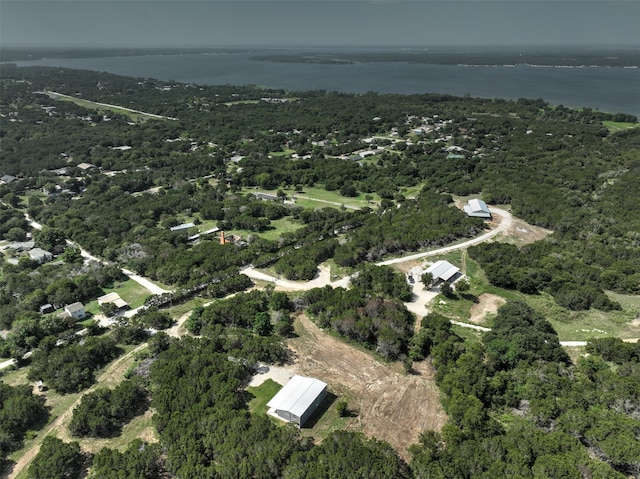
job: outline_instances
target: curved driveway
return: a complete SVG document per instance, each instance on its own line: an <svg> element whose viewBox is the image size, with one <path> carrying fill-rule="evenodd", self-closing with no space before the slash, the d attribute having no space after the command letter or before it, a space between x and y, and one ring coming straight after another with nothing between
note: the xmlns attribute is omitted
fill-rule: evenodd
<svg viewBox="0 0 640 479"><path fill-rule="evenodd" d="M429 251L384 261L375 264L379 266L396 264L404 262L411 261L431 256L435 256L462 249L484 242L500 233L507 232L512 225L513 221L512 215L506 210L498 208L490 208L491 214L501 216L501 221L498 227L479 236L463 242Z"/></svg>

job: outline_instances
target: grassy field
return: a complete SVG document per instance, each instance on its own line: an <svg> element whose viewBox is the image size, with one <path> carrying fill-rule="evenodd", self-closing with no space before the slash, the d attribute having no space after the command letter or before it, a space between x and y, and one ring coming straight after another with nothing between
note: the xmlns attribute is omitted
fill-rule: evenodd
<svg viewBox="0 0 640 479"><path fill-rule="evenodd" d="M248 387L247 392L253 397L248 403L249 411L253 414L267 414L267 404L282 387L281 385L271 379L268 379L258 387Z"/></svg>
<svg viewBox="0 0 640 479"><path fill-rule="evenodd" d="M94 110L99 113L103 113L107 112L116 113L128 117L133 121L142 122L152 119L154 120L159 119L157 116L140 112L135 112L115 106L110 106L100 105L97 103L89 100L52 93L49 96L54 100L71 102L77 105L90 110Z"/></svg>
<svg viewBox="0 0 640 479"><path fill-rule="evenodd" d="M522 300L539 312L552 324L562 341L581 341L599 337L614 336L624 339L640 337L640 323L634 320L640 316L640 296L636 296L608 293L612 300L618 301L622 307L621 311L604 312L594 309L586 311L571 311L557 305L550 294L542 293L535 295L527 295L514 290L508 290L491 286L477 263L460 252L455 252L436 259L445 259L462 268L470 279L470 291L458 295L458 299L449 299L439 296L432 304L432 310L455 320L466 322L471 316L471 309L482 294L496 295L507 301L514 300ZM491 327L494 315L488 314L484 326Z"/></svg>
<svg viewBox="0 0 640 479"><path fill-rule="evenodd" d="M107 294L113 292L117 292L123 300L127 302L129 306L133 309L143 305L146 298L150 296L150 294L148 290L132 280L129 279L123 282L118 283L111 288L103 288L104 294ZM100 312L97 300L93 300L85 305L85 311L94 315Z"/></svg>
<svg viewBox="0 0 640 479"><path fill-rule="evenodd" d="M637 128L640 127L640 123L621 122L609 121L602 121L603 125L611 132L615 132L633 128Z"/></svg>

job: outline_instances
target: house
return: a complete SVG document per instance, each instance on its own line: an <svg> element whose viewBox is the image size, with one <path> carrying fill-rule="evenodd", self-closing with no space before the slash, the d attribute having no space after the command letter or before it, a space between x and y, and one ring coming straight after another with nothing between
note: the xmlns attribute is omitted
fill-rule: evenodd
<svg viewBox="0 0 640 479"><path fill-rule="evenodd" d="M424 271L426 273L430 273L433 278L433 284L435 285L442 282L453 282L460 276L460 272L459 268L453 265L447 261L441 260L437 261Z"/></svg>
<svg viewBox="0 0 640 479"><path fill-rule="evenodd" d="M84 171L88 171L87 170L96 168L96 166L92 164L84 162L81 163L77 165L77 169L78 168Z"/></svg>
<svg viewBox="0 0 640 479"><path fill-rule="evenodd" d="M97 301L100 306L111 303L115 305L119 309L117 310L123 309L128 307L128 304L123 300L122 300L117 292L112 292L98 298Z"/></svg>
<svg viewBox="0 0 640 479"><path fill-rule="evenodd" d="M0 184L8 184L16 180L17 179L15 176L9 175L3 175L0 179Z"/></svg>
<svg viewBox="0 0 640 479"><path fill-rule="evenodd" d="M487 218L491 218L491 214L489 208L483 200L477 199L473 199L468 201L467 205L465 205L463 209L468 216L474 217Z"/></svg>
<svg viewBox="0 0 640 479"><path fill-rule="evenodd" d="M71 304L64 307L64 312L77 321L85 318L86 314L84 306L81 302L76 302Z"/></svg>
<svg viewBox="0 0 640 479"><path fill-rule="evenodd" d="M28 251L29 256L32 261L36 261L37 263L42 264L49 261L53 258L53 254L40 248L34 248Z"/></svg>
<svg viewBox="0 0 640 479"><path fill-rule="evenodd" d="M33 241L27 241L23 242L13 242L7 245L6 248L21 252L28 251L34 248L35 246L35 242Z"/></svg>
<svg viewBox="0 0 640 479"><path fill-rule="evenodd" d="M280 198L276 195L266 193L258 192L252 192L252 193L256 198L269 201L280 201Z"/></svg>
<svg viewBox="0 0 640 479"><path fill-rule="evenodd" d="M289 381L267 404L269 408L268 413L280 419L297 424L301 428L317 409L327 394L327 384L317 379L294 375Z"/></svg>

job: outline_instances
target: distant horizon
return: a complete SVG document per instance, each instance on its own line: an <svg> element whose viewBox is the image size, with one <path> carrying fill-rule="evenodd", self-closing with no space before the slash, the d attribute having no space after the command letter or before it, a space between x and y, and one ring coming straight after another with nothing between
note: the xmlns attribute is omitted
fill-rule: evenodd
<svg viewBox="0 0 640 479"><path fill-rule="evenodd" d="M425 52L430 51L450 51L462 49L474 51L501 50L508 51L531 50L556 50L560 49L581 51L586 50L619 50L640 51L640 46L628 44L568 44L523 44L519 45L507 44L468 44L394 45L366 45L352 44L336 45L332 44L286 45L240 45L236 44L218 45L206 45L202 44L186 45L128 45L124 46L120 45L108 46L73 45L61 44L57 45L47 44L1 44L0 50L27 50L31 49L46 50L68 50L75 51L108 50L120 51L129 50L187 50L191 49L228 50L308 50L312 49L335 50L351 49L366 50L405 50Z"/></svg>
<svg viewBox="0 0 640 479"><path fill-rule="evenodd" d="M326 0L133 0L129 1L107 0L0 0L0 44L7 48L218 48L302 49L359 48L393 48L496 47L579 48L585 45L639 48L640 44L640 0L352 0L348 1Z"/></svg>

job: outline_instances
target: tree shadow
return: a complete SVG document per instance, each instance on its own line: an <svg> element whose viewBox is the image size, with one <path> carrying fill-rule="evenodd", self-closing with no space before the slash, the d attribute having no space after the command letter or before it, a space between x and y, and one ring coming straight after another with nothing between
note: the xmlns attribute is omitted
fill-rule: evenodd
<svg viewBox="0 0 640 479"><path fill-rule="evenodd" d="M459 295L462 299L469 300L476 304L480 303L479 302L479 297L473 294L469 293L460 292Z"/></svg>

